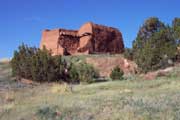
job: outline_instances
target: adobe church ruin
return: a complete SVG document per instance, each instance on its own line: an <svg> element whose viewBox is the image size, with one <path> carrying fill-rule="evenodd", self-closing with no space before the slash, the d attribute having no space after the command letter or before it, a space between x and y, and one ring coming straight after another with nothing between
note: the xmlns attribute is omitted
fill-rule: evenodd
<svg viewBox="0 0 180 120"><path fill-rule="evenodd" d="M99 25L89 22L85 24L78 30L79 31L73 30L58 29L52 30L44 30L42 34L42 37L40 47L42 49L44 45L47 49L52 51L53 55L70 55L87 54L104 53L108 53L112 54L121 53L124 51L124 45L122 35L119 31L118 29L110 27Z"/></svg>

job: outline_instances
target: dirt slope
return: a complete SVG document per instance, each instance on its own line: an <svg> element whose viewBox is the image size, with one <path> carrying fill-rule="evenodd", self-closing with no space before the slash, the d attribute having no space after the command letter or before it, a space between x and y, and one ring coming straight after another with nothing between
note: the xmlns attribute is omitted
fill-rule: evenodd
<svg viewBox="0 0 180 120"><path fill-rule="evenodd" d="M101 76L109 76L112 70L115 66L118 66L123 70L125 74L129 74L129 73L133 74L137 72L137 65L132 61L130 61L126 59L121 55L115 55L111 56L106 56L90 57L86 57L86 62L93 65L95 68L99 70Z"/></svg>

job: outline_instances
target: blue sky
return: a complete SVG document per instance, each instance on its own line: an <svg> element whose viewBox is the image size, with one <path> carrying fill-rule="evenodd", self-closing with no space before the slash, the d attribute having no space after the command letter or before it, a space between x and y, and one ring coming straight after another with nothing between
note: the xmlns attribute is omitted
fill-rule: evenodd
<svg viewBox="0 0 180 120"><path fill-rule="evenodd" d="M122 32L124 41L126 47L132 47L132 42L136 37L139 28L147 17L155 16L167 24L171 24L174 17L180 17L180 0L0 0L0 43L0 58L8 57L12 57L14 51L22 42L31 46L39 46L40 41L41 37L41 33L43 29L65 28L68 29L77 29L83 24L88 21L91 21L95 23L101 24L118 28Z"/></svg>

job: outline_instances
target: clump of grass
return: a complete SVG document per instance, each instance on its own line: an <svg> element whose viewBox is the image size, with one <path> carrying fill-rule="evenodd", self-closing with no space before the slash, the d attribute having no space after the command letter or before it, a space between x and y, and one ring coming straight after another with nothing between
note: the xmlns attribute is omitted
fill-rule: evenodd
<svg viewBox="0 0 180 120"><path fill-rule="evenodd" d="M41 108L37 111L36 116L41 120L62 120L62 116L60 112L57 111L57 106L50 107L46 106Z"/></svg>
<svg viewBox="0 0 180 120"><path fill-rule="evenodd" d="M123 77L124 73L120 67L118 66L116 66L112 71L110 75L110 78L113 80L123 80L124 78Z"/></svg>
<svg viewBox="0 0 180 120"><path fill-rule="evenodd" d="M52 93L58 93L62 94L65 93L71 93L72 91L72 86L67 84L68 83L64 83L62 84L53 84L53 85L51 89Z"/></svg>

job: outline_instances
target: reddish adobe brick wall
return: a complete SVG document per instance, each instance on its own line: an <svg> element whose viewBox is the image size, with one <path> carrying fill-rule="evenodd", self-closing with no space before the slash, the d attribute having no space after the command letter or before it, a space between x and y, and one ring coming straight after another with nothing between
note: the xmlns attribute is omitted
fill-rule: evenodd
<svg viewBox="0 0 180 120"><path fill-rule="evenodd" d="M42 34L41 42L40 47L42 49L44 45L48 50L51 50L53 55L59 54L63 54L63 48L59 47L59 49L57 49L58 42L59 36L59 29L54 29L56 30L44 30Z"/></svg>
<svg viewBox="0 0 180 120"><path fill-rule="evenodd" d="M78 50L79 52L84 53L90 53L88 54L95 53L112 53L110 54L118 53L122 53L124 50L124 45L122 35L120 31L119 33L119 30L115 28L105 26L101 25L94 24L90 22L84 24L79 30L78 34L81 36L80 39L80 44ZM89 34L90 35L82 36L85 34Z"/></svg>
<svg viewBox="0 0 180 120"><path fill-rule="evenodd" d="M79 31L73 30L58 29L52 30L47 30L43 31L42 36L40 47L42 49L45 45L47 49L52 51L53 55L72 55L85 54L104 53L109 53L113 54L118 53L122 53L124 50L124 45L122 35L119 31L118 29L101 25L94 24L94 23L89 22L85 24L78 30Z"/></svg>

